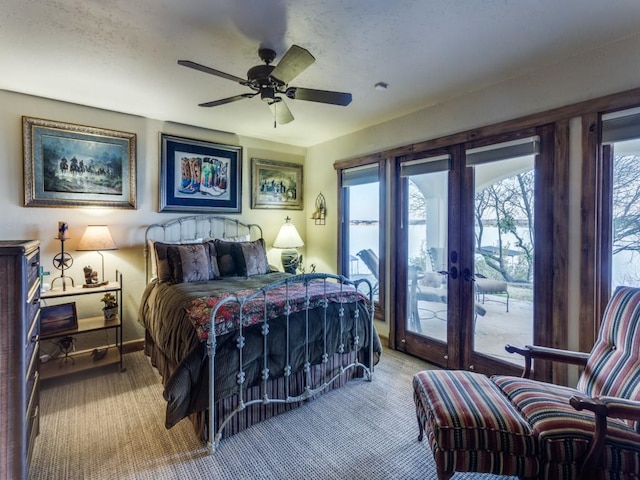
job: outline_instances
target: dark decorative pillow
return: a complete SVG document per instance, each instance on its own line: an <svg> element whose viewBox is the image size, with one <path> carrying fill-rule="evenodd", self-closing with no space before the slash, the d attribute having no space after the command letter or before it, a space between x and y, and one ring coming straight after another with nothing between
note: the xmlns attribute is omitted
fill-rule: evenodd
<svg viewBox="0 0 640 480"><path fill-rule="evenodd" d="M171 264L170 266L168 255L168 247L177 245L190 244L196 244L204 242L202 238L201 238L171 242L149 241L149 249L151 252L151 275L157 277L159 282L172 282L173 268Z"/></svg>
<svg viewBox="0 0 640 480"><path fill-rule="evenodd" d="M168 255L170 264L173 268L172 279L173 283L186 283L211 280L213 276L210 262L209 249L208 245L200 244L191 244L189 245L173 245L168 247Z"/></svg>
<svg viewBox="0 0 640 480"><path fill-rule="evenodd" d="M234 276L238 275L234 258L232 252L232 246L236 243L219 239L214 239L213 242L217 259L217 264L220 276L225 277Z"/></svg>
<svg viewBox="0 0 640 480"><path fill-rule="evenodd" d="M173 269L168 258L168 248L174 245L160 242L154 242L153 246L154 250L156 267L156 274L159 282L171 282L172 280Z"/></svg>
<svg viewBox="0 0 640 480"><path fill-rule="evenodd" d="M233 243L231 247L232 254L235 262L237 275L247 277L256 275L269 273L269 268L264 240L261 238L257 240L249 242L241 242Z"/></svg>
<svg viewBox="0 0 640 480"><path fill-rule="evenodd" d="M211 271L210 271L212 279L218 279L221 277L220 270L218 265L217 252L214 241L208 241L204 244L208 246L209 255L209 259Z"/></svg>

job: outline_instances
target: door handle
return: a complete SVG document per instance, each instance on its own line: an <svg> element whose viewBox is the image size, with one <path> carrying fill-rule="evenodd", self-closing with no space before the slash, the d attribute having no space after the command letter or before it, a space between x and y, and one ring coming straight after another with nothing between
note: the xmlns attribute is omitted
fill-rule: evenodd
<svg viewBox="0 0 640 480"><path fill-rule="evenodd" d="M469 281L474 282L475 280L475 279L469 268L465 268L463 271L463 276L465 281Z"/></svg>
<svg viewBox="0 0 640 480"><path fill-rule="evenodd" d="M438 271L439 274L450 276L454 280L458 278L458 271L457 267L453 266L452 266L450 270L451 271L447 271L441 270L443 271Z"/></svg>

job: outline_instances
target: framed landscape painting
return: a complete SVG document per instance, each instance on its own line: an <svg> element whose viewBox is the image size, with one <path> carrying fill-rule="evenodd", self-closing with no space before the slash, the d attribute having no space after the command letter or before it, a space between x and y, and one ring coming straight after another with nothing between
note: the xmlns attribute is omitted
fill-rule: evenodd
<svg viewBox="0 0 640 480"><path fill-rule="evenodd" d="M24 189L24 205L30 207L103 207L136 209L136 134L27 117L23 117Z"/></svg>
<svg viewBox="0 0 640 480"><path fill-rule="evenodd" d="M238 146L223 145L210 142L161 134L160 212L178 211L183 212L219 212L232 213L241 212L242 208L241 190L242 186L242 148Z"/></svg>
<svg viewBox="0 0 640 480"><path fill-rule="evenodd" d="M252 209L280 209L303 210L303 166L299 164L286 162L257 159L253 158L252 163Z"/></svg>
<svg viewBox="0 0 640 480"><path fill-rule="evenodd" d="M40 313L40 332L43 336L76 329L78 326L78 321L75 302L49 306L42 306Z"/></svg>

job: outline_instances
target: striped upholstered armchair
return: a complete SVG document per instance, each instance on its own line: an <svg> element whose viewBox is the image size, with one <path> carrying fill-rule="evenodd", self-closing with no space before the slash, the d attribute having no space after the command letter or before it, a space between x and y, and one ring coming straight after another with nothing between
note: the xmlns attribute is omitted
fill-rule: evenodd
<svg viewBox="0 0 640 480"><path fill-rule="evenodd" d="M414 378L414 396L421 436L426 429L441 480L449 477L456 471L475 471L542 479L640 479L640 288L618 287L608 303L597 340L590 354L532 346L521 348L507 346L508 351L525 355L525 369L523 377L495 376L490 379L476 373L448 371L419 372ZM576 389L528 379L533 359L560 361L585 366Z"/></svg>

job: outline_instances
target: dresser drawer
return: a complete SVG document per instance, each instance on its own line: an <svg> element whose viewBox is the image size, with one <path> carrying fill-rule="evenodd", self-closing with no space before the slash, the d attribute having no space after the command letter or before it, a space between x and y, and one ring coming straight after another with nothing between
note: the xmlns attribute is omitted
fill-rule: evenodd
<svg viewBox="0 0 640 480"><path fill-rule="evenodd" d="M27 448L30 449L34 439L39 433L39 418L40 412L39 407L40 379L36 370L35 374L33 386L29 399L28 406L25 417L26 433Z"/></svg>
<svg viewBox="0 0 640 480"><path fill-rule="evenodd" d="M40 315L39 304L37 304L33 312L33 316L27 323L25 330L26 334L25 333L24 341L25 349L28 350L33 348L33 344L39 342L40 324Z"/></svg>
<svg viewBox="0 0 640 480"><path fill-rule="evenodd" d="M31 462L35 440L39 434L39 407L37 407L31 420L29 427L27 439L27 464L28 466Z"/></svg>
<svg viewBox="0 0 640 480"><path fill-rule="evenodd" d="M37 291L32 298L28 300L26 305L25 326L25 332L32 332L34 324L39 324L39 312L40 308L39 289L39 282L37 285ZM30 338L31 336L27 337Z"/></svg>
<svg viewBox="0 0 640 480"><path fill-rule="evenodd" d="M30 291L36 284L39 284L40 252L38 248L27 257L26 258L26 278L27 290Z"/></svg>
<svg viewBox="0 0 640 480"><path fill-rule="evenodd" d="M26 368L25 381L25 385L26 399L30 398L35 382L37 375L38 377L39 357L39 343L34 342L32 347L29 351L25 353L25 362Z"/></svg>

